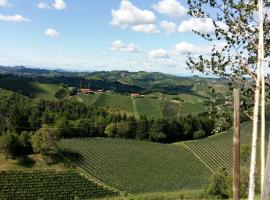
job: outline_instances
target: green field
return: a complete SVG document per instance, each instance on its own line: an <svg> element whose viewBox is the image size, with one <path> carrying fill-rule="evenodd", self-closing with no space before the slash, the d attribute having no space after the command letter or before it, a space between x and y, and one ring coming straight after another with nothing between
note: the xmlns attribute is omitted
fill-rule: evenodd
<svg viewBox="0 0 270 200"><path fill-rule="evenodd" d="M162 191L172 191L186 189L194 189L202 187L207 182L207 178L210 174L210 170L194 156L192 152L184 146L169 145L165 145L147 142L129 140L113 139L105 139L98 138L94 139L76 139L62 140L60 143L60 148L70 152L68 155L71 160L92 176L113 187L123 191L127 191L130 193L140 193ZM77 154L80 154L79 159Z"/></svg>
<svg viewBox="0 0 270 200"><path fill-rule="evenodd" d="M164 102L157 99L145 98L136 98L134 99L137 109L137 110L140 115L144 115L150 118L163 118L162 109Z"/></svg>
<svg viewBox="0 0 270 200"><path fill-rule="evenodd" d="M96 106L106 108L108 107L113 109L118 110L129 113L133 113L133 108L132 101L130 96L119 95L113 94L100 94L98 98L95 103Z"/></svg>
<svg viewBox="0 0 270 200"><path fill-rule="evenodd" d="M108 197L117 195L117 193L96 184L84 177L74 172L69 172L65 171L61 172L53 171L2 171L0 174L0 199L9 199L32 200L36 199L51 200L65 200L78 198L81 199L88 199Z"/></svg>
<svg viewBox="0 0 270 200"><path fill-rule="evenodd" d="M223 167L227 168L228 170L232 170L232 130L227 131L204 139L176 143L166 145L132 140L110 139L95 138L93 139L72 139L62 140L60 143L60 148L75 153L82 156L78 159L69 155L69 158L87 173L101 181L117 189L134 193L156 192L167 191L176 191L186 189L197 189L205 186L211 173ZM241 124L241 144L250 144L251 140L251 128L252 124L249 122Z"/></svg>
<svg viewBox="0 0 270 200"><path fill-rule="evenodd" d="M83 95L78 95L78 99L79 97L82 101L83 102L88 105L92 105L95 104L95 103L99 97L101 95L97 94L97 95L95 94L91 95L87 95L81 94Z"/></svg>
<svg viewBox="0 0 270 200"><path fill-rule="evenodd" d="M138 117L144 115L150 118L156 118L156 119L177 117L184 116L188 114L197 114L206 111L206 106L201 103L182 103L178 101L170 100L165 100L147 97L136 98L132 98L126 95L110 94L92 94L90 95L81 95L77 96L77 100L81 101L88 105L93 105L104 108L108 108L119 111L131 115L135 115L137 119Z"/></svg>
<svg viewBox="0 0 270 200"><path fill-rule="evenodd" d="M34 97L37 98L54 99L55 94L60 90L63 89L59 86L54 84L45 84L36 82L32 82L22 78L17 77L13 77L9 78L10 77L6 77L4 78L0 78L0 88L7 89L5 90L10 90L16 92L20 92Z"/></svg>

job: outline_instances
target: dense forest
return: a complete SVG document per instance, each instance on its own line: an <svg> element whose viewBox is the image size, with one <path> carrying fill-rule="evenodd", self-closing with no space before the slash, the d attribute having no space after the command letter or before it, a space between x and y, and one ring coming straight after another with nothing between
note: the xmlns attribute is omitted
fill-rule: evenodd
<svg viewBox="0 0 270 200"><path fill-rule="evenodd" d="M19 94L0 89L0 121L1 125L0 130L2 133L9 132L19 133L26 132L32 133L46 125L50 128L57 131L61 138L84 137L111 137L131 139L147 140L157 142L168 143L199 138L211 135L214 125L214 120L207 113L203 113L196 116L189 115L178 119L161 119L159 120L149 119L143 116L137 121L134 116L129 116L124 113L110 112L104 109L88 106L82 103L74 101L46 100L35 100Z"/></svg>

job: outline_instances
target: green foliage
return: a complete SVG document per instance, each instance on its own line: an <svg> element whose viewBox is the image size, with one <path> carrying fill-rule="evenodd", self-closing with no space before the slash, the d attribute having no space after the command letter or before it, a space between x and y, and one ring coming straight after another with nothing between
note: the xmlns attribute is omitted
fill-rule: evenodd
<svg viewBox="0 0 270 200"><path fill-rule="evenodd" d="M193 139L200 139L205 137L205 132L202 130L198 130L200 131L195 131L193 134Z"/></svg>
<svg viewBox="0 0 270 200"><path fill-rule="evenodd" d="M74 172L69 172L65 171L61 172L51 171L35 171L31 172L23 171L2 171L0 174L0 193L1 199L9 199L32 200L37 199L52 200L56 200L77 199L75 198L84 199L88 199L108 197L117 195L117 193L109 190L92 182L84 177Z"/></svg>
<svg viewBox="0 0 270 200"><path fill-rule="evenodd" d="M75 164L82 168L88 173L109 185L121 190L133 193L141 193L159 191L173 191L185 189L196 189L200 188L207 183L207 179L210 174L208 169L190 150L183 146L160 144L131 140L94 138L92 139L67 139L61 140L59 146L62 151L67 152L65 155Z"/></svg>
<svg viewBox="0 0 270 200"><path fill-rule="evenodd" d="M109 137L115 137L117 134L117 125L114 123L112 123L108 125L107 126L105 129L105 134Z"/></svg>
<svg viewBox="0 0 270 200"><path fill-rule="evenodd" d="M4 153L7 159L9 157L14 158L19 154L21 145L20 140L17 134L11 133L4 133L0 138L0 151Z"/></svg>
<svg viewBox="0 0 270 200"><path fill-rule="evenodd" d="M222 169L218 171L211 175L209 183L207 190L207 194L212 197L214 197L218 199L227 199L232 196L232 178L225 169Z"/></svg>
<svg viewBox="0 0 270 200"><path fill-rule="evenodd" d="M251 149L250 145L246 144L244 144L240 146L240 158L242 163L247 163L250 159L251 153Z"/></svg>
<svg viewBox="0 0 270 200"><path fill-rule="evenodd" d="M40 153L46 157L48 159L50 159L50 155L51 156L55 155L58 151L57 147L57 143L59 139L59 136L56 131L50 128L46 125L42 125L44 126L36 132L32 137L32 146L35 153Z"/></svg>
<svg viewBox="0 0 270 200"><path fill-rule="evenodd" d="M106 110L92 106L89 106L77 101L64 101L54 100L56 101L44 100L34 101L30 98L17 94L4 91L0 93L0 113L5 113L0 116L0 123L1 121L0 131L4 132L11 131L19 133L26 131L31 131L35 132L41 128L42 124L46 124L52 129L56 130L59 136L64 138L81 137L105 137L105 136L130 139L140 139L166 143L193 139L193 132L200 130L205 131L205 136L212 135L213 126L213 120L208 117L205 113L194 116L188 115L162 119L150 119L142 116L138 119L131 115L124 112L121 113L117 111ZM116 124L115 133L110 133L110 124ZM158 104L160 112L162 106L163 102ZM157 104L158 100L151 100L152 103ZM115 95L119 98L123 97L120 95ZM145 111L149 106L143 107ZM117 104L121 104L120 99ZM167 113L168 116L173 115ZM155 108L153 106L150 110Z"/></svg>

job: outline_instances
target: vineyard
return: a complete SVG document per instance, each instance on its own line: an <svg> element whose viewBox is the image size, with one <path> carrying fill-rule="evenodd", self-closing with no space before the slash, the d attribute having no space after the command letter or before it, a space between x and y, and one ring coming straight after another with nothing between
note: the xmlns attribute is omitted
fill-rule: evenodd
<svg viewBox="0 0 270 200"><path fill-rule="evenodd" d="M162 191L172 191L186 189L196 189L201 187L206 184L207 178L210 174L210 170L193 155L193 153L183 146L167 145L132 140L110 139L94 138L96 139L72 139L62 140L59 145L61 149L70 152L66 155L77 165L92 176L109 185L120 190L132 193L140 193Z"/></svg>
<svg viewBox="0 0 270 200"><path fill-rule="evenodd" d="M89 199L106 197L118 195L116 193L98 185L94 183L74 172L38 171L27 172L23 171L2 171L0 174L0 199L6 200L10 199L15 200L32 200L36 199L51 200L73 200L74 198L78 198Z"/></svg>
<svg viewBox="0 0 270 200"><path fill-rule="evenodd" d="M63 89L59 90L59 91L55 93L54 97L58 99L63 99L67 97L69 97L69 91L66 90L66 89Z"/></svg>
<svg viewBox="0 0 270 200"><path fill-rule="evenodd" d="M184 142L185 145L196 155L214 171L223 167L227 168L230 172L232 169L232 154L233 156L232 147L232 140L233 134L232 130L228 130L228 131L204 139ZM252 123L248 122L244 122L246 123L241 124L241 145L246 144L250 145L251 141L252 132ZM269 128L267 128L266 132L268 132ZM180 142L179 145L180 145L184 144ZM246 165L248 164L246 163L242 163Z"/></svg>
<svg viewBox="0 0 270 200"><path fill-rule="evenodd" d="M60 148L72 153L67 155L71 160L81 168L92 176L109 185L120 190L132 193L140 193L162 191L173 191L187 189L199 189L207 183L209 175L218 169L224 167L231 171L232 167L232 130L227 131L204 139L176 143L168 145L146 142L130 140L94 138L96 139L69 139L60 141ZM246 122L241 125L241 144L250 144L251 140L251 131L252 123ZM80 159L73 155L80 154Z"/></svg>

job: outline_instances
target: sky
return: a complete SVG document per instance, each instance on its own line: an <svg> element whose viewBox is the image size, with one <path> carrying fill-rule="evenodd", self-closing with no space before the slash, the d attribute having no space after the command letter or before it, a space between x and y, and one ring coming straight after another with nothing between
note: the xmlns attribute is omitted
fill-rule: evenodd
<svg viewBox="0 0 270 200"><path fill-rule="evenodd" d="M100 71L104 70L153 71L182 75L190 74L185 63L188 54L209 53L211 45L191 31L195 30L206 33L212 33L214 29L210 19L198 19L190 17L187 13L188 7L185 0L0 0L0 30L1 34L0 41L0 65L10 66L21 65L41 68L70 70L75 71Z"/></svg>

